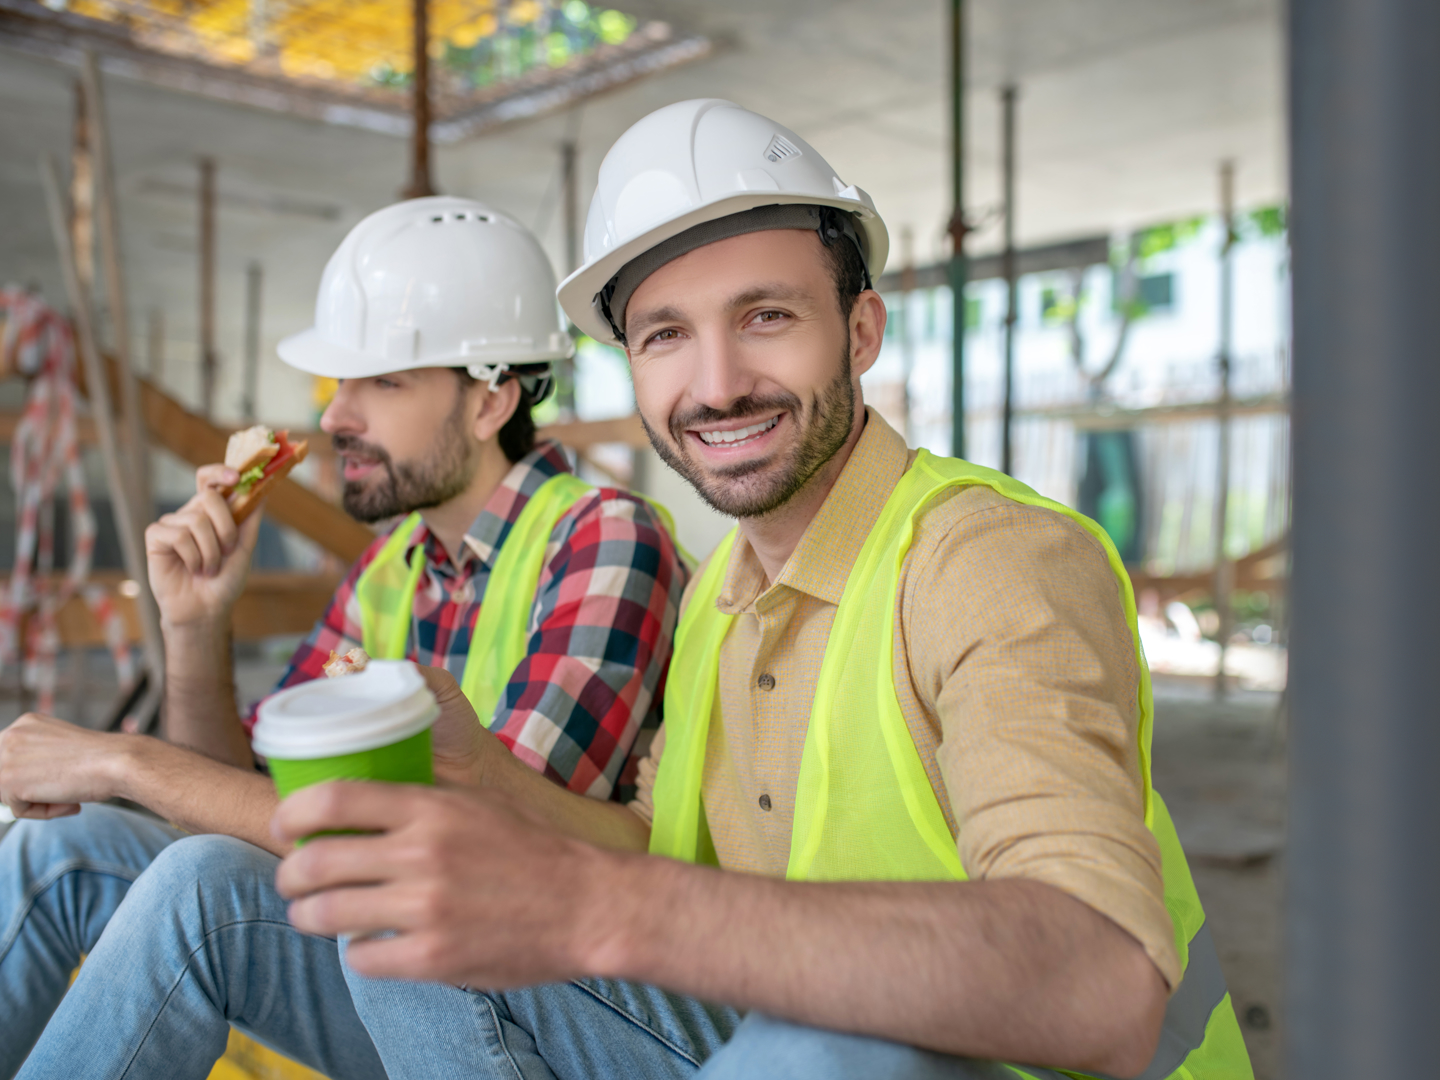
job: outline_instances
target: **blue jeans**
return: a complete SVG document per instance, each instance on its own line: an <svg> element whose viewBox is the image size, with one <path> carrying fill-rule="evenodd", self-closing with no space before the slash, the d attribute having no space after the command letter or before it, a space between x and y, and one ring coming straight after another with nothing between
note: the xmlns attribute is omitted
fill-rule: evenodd
<svg viewBox="0 0 1440 1080"><path fill-rule="evenodd" d="M479 992L446 986L364 978L344 967L355 1005L378 1049L390 1080L675 1080L874 1080L1017 1080L1005 1066L940 1054L873 1038L832 1032L711 1005L640 984L588 979L504 992ZM1033 1070L1035 1077L1063 1079L1047 1070Z"/></svg>
<svg viewBox="0 0 1440 1080"><path fill-rule="evenodd" d="M0 844L0 1040L0 1076L24 1080L159 1077L204 1079L225 1048L230 1024L336 1080L384 1080L384 1070L348 996L335 941L299 934L286 921L285 904L274 891L275 856L224 835L187 837L138 814L92 805L76 818L16 824ZM89 955L67 995L68 976L82 954Z"/></svg>

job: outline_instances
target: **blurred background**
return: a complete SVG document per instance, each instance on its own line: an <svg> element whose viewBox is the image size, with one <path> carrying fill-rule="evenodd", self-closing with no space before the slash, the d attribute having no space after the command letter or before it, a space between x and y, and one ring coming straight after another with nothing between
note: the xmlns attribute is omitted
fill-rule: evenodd
<svg viewBox="0 0 1440 1080"><path fill-rule="evenodd" d="M44 535L31 596L13 596L0 624L0 723L40 704L77 723L116 724L134 709L146 635L114 495L119 482L141 524L189 497L195 465L215 458L225 433L253 420L310 433L334 387L281 364L274 343L310 325L319 273L343 235L366 214L405 195L432 192L477 197L535 230L561 276L579 264L582 222L605 149L654 107L690 97L726 97L792 127L873 198L893 238L889 265L877 284L890 312L882 358L864 378L865 398L914 444L1002 469L1103 523L1129 565L1156 687L1155 772L1185 839L1259 1077L1280 1076L1280 886L1283 858L1291 516L1291 306L1284 6L1277 0L840 0L634 0L615 7L566 0L0 0L0 284L74 315L56 230L68 241L99 349L114 359L112 422L127 470L107 461L92 394L76 402L76 458L94 520L93 568L84 586L60 583L86 527L62 496L49 524L26 513L27 477L0 484L0 566ZM367 537L338 513L335 462L322 435L295 477L308 491L269 508L250 593L236 618L241 697L261 697ZM623 353L585 338L542 417L592 479L637 487L671 507L688 550L704 556L732 524L703 505L644 445ZM12 474L36 371L8 354L0 395L0 459ZM53 159L61 222L47 205L41 157Z"/></svg>

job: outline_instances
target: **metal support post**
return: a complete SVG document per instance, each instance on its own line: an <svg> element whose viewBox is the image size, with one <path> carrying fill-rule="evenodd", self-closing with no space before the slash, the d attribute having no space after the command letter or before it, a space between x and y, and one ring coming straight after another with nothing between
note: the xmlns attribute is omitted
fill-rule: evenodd
<svg viewBox="0 0 1440 1080"><path fill-rule="evenodd" d="M910 301L915 282L913 230L907 225L902 228L900 236L901 260L900 280L901 288L898 324L902 369L901 380L901 415L903 423L902 432L908 445L913 445L915 437L910 390L910 382L914 365L914 345L910 317Z"/></svg>
<svg viewBox="0 0 1440 1080"><path fill-rule="evenodd" d="M1435 910L1440 891L1440 807L1434 777L1440 750L1435 659L1440 652L1437 466L1440 462L1440 363L1436 362L1435 298L1440 288L1440 67L1433 54L1440 37L1440 6L1432 0L1310 0L1288 6L1294 344L1293 407L1294 499L1286 917L1286 1076L1313 1080L1433 1075L1440 1000L1440 925Z"/></svg>
<svg viewBox="0 0 1440 1080"><path fill-rule="evenodd" d="M261 331L261 311L263 276L261 264L255 260L247 265L245 303L244 349L244 384L242 400L242 412L245 420L253 422L257 416Z"/></svg>
<svg viewBox="0 0 1440 1080"><path fill-rule="evenodd" d="M199 266L200 394L201 413L208 419L213 416L213 411L218 362L215 340L215 165L213 158L203 157L198 162L200 176L199 193Z"/></svg>
<svg viewBox="0 0 1440 1080"><path fill-rule="evenodd" d="M951 239L951 252L948 277L952 296L952 435L951 454L962 459L966 455L965 380L964 348L965 342L965 291L967 271L964 247L968 228L964 211L964 183L965 149L964 138L965 34L964 0L950 0L950 75L952 214L948 228Z"/></svg>
<svg viewBox="0 0 1440 1080"><path fill-rule="evenodd" d="M575 139L568 139L561 144L561 192L565 249L565 274L573 272L580 265L581 227L579 200L578 149ZM572 418L576 415L575 386L575 365L572 359L559 362L556 402L564 417Z"/></svg>
<svg viewBox="0 0 1440 1080"><path fill-rule="evenodd" d="M1017 91L1013 85L1001 90L1002 118L1002 190L1004 231L1003 272L1007 289L1007 301L1004 338L1004 378L1001 443L1001 471L1008 475L1013 473L1014 366L1014 351L1018 306L1018 285L1015 237L1015 110Z"/></svg>
<svg viewBox="0 0 1440 1080"><path fill-rule="evenodd" d="M436 194L432 181L431 148L429 133L431 118L431 98L428 41L428 0L413 0L413 17L412 154L410 182L403 194L405 198L419 198Z"/></svg>
<svg viewBox="0 0 1440 1080"><path fill-rule="evenodd" d="M1214 556L1213 599L1218 618L1217 633L1220 648L1214 690L1215 700L1222 700L1226 693L1225 670L1226 653L1232 625L1231 595L1235 568L1226 551L1231 457L1231 431L1233 300L1233 249L1235 242L1234 213L1234 162L1228 160L1221 163L1219 175L1222 228L1224 233L1220 256L1219 332L1218 336L1217 457L1216 492L1213 522L1213 552Z"/></svg>

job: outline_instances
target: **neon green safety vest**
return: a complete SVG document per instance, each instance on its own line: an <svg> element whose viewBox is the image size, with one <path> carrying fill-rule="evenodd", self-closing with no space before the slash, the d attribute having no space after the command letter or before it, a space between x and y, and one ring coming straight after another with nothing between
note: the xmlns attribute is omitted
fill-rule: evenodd
<svg viewBox="0 0 1440 1080"><path fill-rule="evenodd" d="M594 486L569 473L559 473L546 480L532 495L501 545L489 578L473 632L460 687L484 725L491 726L499 699L516 667L527 654L530 615L543 566L548 539L562 516ZM413 599L426 563L422 545L415 545L406 562L407 546L422 517L414 512L397 527L355 584L361 613L363 649L375 659L405 659L412 623Z"/></svg>
<svg viewBox="0 0 1440 1080"><path fill-rule="evenodd" d="M1057 511L1083 526L1104 548L1120 589L1139 664L1139 758L1144 784L1144 819L1160 846L1166 906L1171 915L1184 978L1169 1001L1160 1046L1143 1080L1252 1080L1252 1071L1191 874L1164 802L1150 784L1150 747L1153 711L1150 677L1140 644L1132 586L1113 543L1097 523L1040 495L1000 472L921 451L888 499L847 580L827 644L802 753L787 878L795 880L967 880L954 840L908 729L896 695L893 665L894 616L899 577L917 520L938 494L949 488L982 485L1015 502ZM701 804L701 788L709 724L718 684L719 651L734 618L715 609L736 534L732 532L719 546L696 586L678 627L665 698L666 744L655 785L650 852L693 862L717 863ZM1010 1066L1020 1076L1059 1077L1053 1070Z"/></svg>

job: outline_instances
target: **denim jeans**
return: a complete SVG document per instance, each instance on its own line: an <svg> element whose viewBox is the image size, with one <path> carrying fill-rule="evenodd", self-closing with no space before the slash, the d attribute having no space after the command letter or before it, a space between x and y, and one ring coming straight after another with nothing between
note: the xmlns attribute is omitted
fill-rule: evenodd
<svg viewBox="0 0 1440 1080"><path fill-rule="evenodd" d="M879 1039L827 1031L708 1004L640 984L589 979L504 992L482 992L446 986L364 978L344 966L353 1001L380 1054L390 1080L681 1080L874 1080L1016 1080L1016 1073L999 1064L953 1057ZM1064 1080L1052 1071L1026 1069L1034 1077Z"/></svg>
<svg viewBox="0 0 1440 1080"><path fill-rule="evenodd" d="M336 1080L384 1080L384 1070L349 998L334 940L301 935L286 920L285 905L273 888L277 858L237 839L221 836L185 836L138 814L94 805L75 818L15 824L0 846L0 1024L0 1076L19 1074L22 1080L205 1078L225 1048L230 1024ZM72 988L65 993L67 978L81 954L89 954Z"/></svg>

